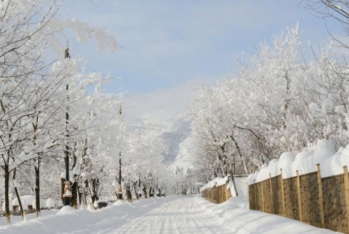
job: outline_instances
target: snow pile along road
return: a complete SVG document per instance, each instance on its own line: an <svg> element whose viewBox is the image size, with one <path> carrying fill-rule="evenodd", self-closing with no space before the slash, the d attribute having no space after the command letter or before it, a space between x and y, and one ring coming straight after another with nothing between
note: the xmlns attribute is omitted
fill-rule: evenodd
<svg viewBox="0 0 349 234"><path fill-rule="evenodd" d="M96 211L81 210L70 212L63 214L53 214L44 217L13 225L9 227L1 226L0 233L10 233L14 234L31 233L41 234L52 233L81 233L86 234L90 233L155 234L162 234L207 233L222 234L238 233L242 234L259 233L277 234L281 233L285 234L310 233L318 234L327 233L335 233L328 230L316 228L302 223L298 221L285 218L256 211L252 211L242 207L246 207L246 199L243 197L235 197L226 202L219 205L210 203L199 196L194 197L184 196L173 196L164 198L154 198L132 203L120 202L113 206Z"/></svg>
<svg viewBox="0 0 349 234"><path fill-rule="evenodd" d="M298 234L311 233L315 234L336 233L330 230L317 228L292 219L284 218L284 217L247 209L245 200L240 197L231 198L230 200L221 204L214 204L201 198L196 197L195 202L196 206L201 207L202 211L222 226L229 230L227 233L242 234L260 233L271 234Z"/></svg>

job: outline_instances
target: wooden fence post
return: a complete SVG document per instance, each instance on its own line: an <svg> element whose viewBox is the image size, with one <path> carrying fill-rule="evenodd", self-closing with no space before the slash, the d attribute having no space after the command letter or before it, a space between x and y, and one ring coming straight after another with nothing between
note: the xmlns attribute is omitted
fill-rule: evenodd
<svg viewBox="0 0 349 234"><path fill-rule="evenodd" d="M219 190L218 188L219 192L219 203L222 203L223 202L222 199L223 201L222 196L222 186L219 186Z"/></svg>
<svg viewBox="0 0 349 234"><path fill-rule="evenodd" d="M272 181L271 175L269 172L269 178L270 188L270 192L271 206L271 213L275 214L273 213L275 213L274 211L273 196Z"/></svg>
<svg viewBox="0 0 349 234"><path fill-rule="evenodd" d="M286 216L285 200L284 187L283 176L282 167L280 170L281 187L282 205L282 210L283 210L282 214L285 218Z"/></svg>
<svg viewBox="0 0 349 234"><path fill-rule="evenodd" d="M285 198L284 187L283 172L281 167L280 172L281 188L282 205L282 214L285 218L286 216Z"/></svg>
<svg viewBox="0 0 349 234"><path fill-rule="evenodd" d="M301 196L300 179L299 172L300 171L296 170L296 175L297 175L296 179L297 183L298 203L299 221L302 221L302 211Z"/></svg>
<svg viewBox="0 0 349 234"><path fill-rule="evenodd" d="M254 185L253 183L254 188L253 186L254 194L254 198L255 210L259 210L259 209L256 204L258 203L259 204L258 198L257 195L257 191L256 186L258 186L256 183L255 178L254 180Z"/></svg>
<svg viewBox="0 0 349 234"><path fill-rule="evenodd" d="M344 171L344 178L345 194L346 207L347 223L347 233L349 233L349 183L348 170L347 166L345 166L343 167Z"/></svg>
<svg viewBox="0 0 349 234"><path fill-rule="evenodd" d="M212 197L213 192L213 188L209 188L209 199L212 203L213 201L213 195Z"/></svg>
<svg viewBox="0 0 349 234"><path fill-rule="evenodd" d="M265 212L264 197L263 185L262 181L258 182L260 183L262 196L262 211Z"/></svg>
<svg viewBox="0 0 349 234"><path fill-rule="evenodd" d="M321 172L320 168L320 164L318 164L316 165L317 169L317 180L318 184L319 198L319 204L320 216L321 226L319 226L323 228L325 227L324 216L324 209L323 198L322 185Z"/></svg>
<svg viewBox="0 0 349 234"><path fill-rule="evenodd" d="M232 197L231 194L230 189L227 188L229 183L229 181L226 185L226 192L225 190L226 194L226 200L227 200Z"/></svg>
<svg viewBox="0 0 349 234"><path fill-rule="evenodd" d="M251 185L248 185L248 189L249 203L249 209L252 210L251 206L252 208L251 204L253 204L253 202L251 203L252 198L251 193L252 195L252 191L251 187L250 189Z"/></svg>

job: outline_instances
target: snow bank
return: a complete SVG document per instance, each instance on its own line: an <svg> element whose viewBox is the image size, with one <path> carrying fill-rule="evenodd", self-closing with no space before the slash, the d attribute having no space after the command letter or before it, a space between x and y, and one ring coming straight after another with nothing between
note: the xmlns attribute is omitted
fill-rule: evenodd
<svg viewBox="0 0 349 234"><path fill-rule="evenodd" d="M316 145L312 153L309 149L305 149L299 153L295 156L292 152L286 152L281 155L279 160L271 160L268 165L263 165L260 170L248 176L248 183L251 184L259 182L268 179L270 175L272 177L280 175L281 171L279 170L282 169L282 173L283 178L288 178L296 176L297 169L300 175L311 173L317 171L316 165L320 163L321 173L321 177L327 177L336 175L343 174L343 166L349 166L349 145L347 145L345 149L340 148L336 154L335 148L332 142L324 140L319 140Z"/></svg>
<svg viewBox="0 0 349 234"><path fill-rule="evenodd" d="M62 207L63 205L62 201L60 200L59 199L56 206L58 207Z"/></svg>
<svg viewBox="0 0 349 234"><path fill-rule="evenodd" d="M22 195L24 196L20 196L20 197L22 204L24 210L27 210L28 209L28 205L32 205L33 202L35 202L35 196L31 195ZM19 203L17 197L15 197L12 201L12 206L19 206Z"/></svg>
<svg viewBox="0 0 349 234"><path fill-rule="evenodd" d="M27 210L29 205L33 205L32 206L35 210L36 208L35 196L31 195L22 195L24 196L20 196L23 208L25 209L23 210ZM40 207L43 208L51 208L55 207L55 201L51 198L50 198L46 200L44 199L40 199ZM17 198L14 198L12 201L12 205L10 206L19 206L19 203Z"/></svg>
<svg viewBox="0 0 349 234"><path fill-rule="evenodd" d="M329 230L318 228L290 219L257 211L247 210L248 202L244 192L240 192L248 189L246 183L238 184L244 180L237 177L237 187L242 196L232 198L223 204L213 204L199 197L181 196L170 196L165 198L151 199L146 199L133 203L123 202L119 201L117 206L110 206L103 209L92 212L85 210L72 210L69 208L63 208L58 212L55 210L43 211L41 218L34 218L36 214L28 214L28 221L22 222L19 216L12 217L18 221L15 225L6 226L4 218L0 227L0 233L10 233L14 234L31 233L82 233L86 234L93 233L141 233L148 234L157 232L158 233L230 233L245 234L256 233L275 234L284 233L301 234L305 233L310 234L325 234L336 233Z"/></svg>
<svg viewBox="0 0 349 234"><path fill-rule="evenodd" d="M73 207L69 206L64 206L59 210L61 211L57 212L57 215L63 215L72 214L76 212L76 211Z"/></svg>
<svg viewBox="0 0 349 234"><path fill-rule="evenodd" d="M235 189L234 184L232 180L231 179L230 181L228 176L223 178L218 178L214 179L206 184L202 187L200 188L200 192L205 191L203 190L209 189L216 186L220 186L223 185L228 182L226 189L229 190L230 190L232 197L236 197ZM238 196L240 196L242 195L246 197L248 196L248 188L247 177L234 177L235 184L237 188Z"/></svg>
<svg viewBox="0 0 349 234"><path fill-rule="evenodd" d="M322 229L308 225L299 221L279 216L258 211L248 210L248 178L234 178L239 195L238 197L233 197L224 203L216 204L210 202L200 197L195 197L195 206L199 208L200 211L211 216L213 220L217 220L217 225L224 226L228 233L239 233L243 234L252 233L261 233L270 234L289 233L296 234L311 233L315 234L330 233L337 233L326 229ZM291 153L285 153L280 159L278 165L288 162L294 162L295 156ZM274 168L275 164L271 167Z"/></svg>
<svg viewBox="0 0 349 234"><path fill-rule="evenodd" d="M218 186L224 185L228 180L228 176L227 176L223 178L216 178L210 181L202 187L200 188L200 192L202 192L204 190Z"/></svg>
<svg viewBox="0 0 349 234"><path fill-rule="evenodd" d="M214 204L200 197L196 197L195 204L203 212L212 216L212 220L217 220L217 225L224 226L228 233L236 233L243 234L254 233L277 234L281 233L304 234L304 233L311 234L322 234L337 233L330 230L318 228L301 222L299 221L279 216L257 211L249 210L245 206L244 200L240 197L232 198L226 202L219 204Z"/></svg>
<svg viewBox="0 0 349 234"><path fill-rule="evenodd" d="M155 199L144 199L140 201L129 203L120 201L117 206L109 206L105 208L91 212L87 210L76 210L70 207L64 207L59 211L55 210L43 210L40 218L35 218L35 214L29 214L25 216L29 219L25 222L22 222L21 217L17 216L11 217L12 221L16 222L16 223L6 227L6 219L0 219L0 233L10 233L14 234L33 233L39 234L54 233L82 233L86 234L91 233L115 233L115 230L130 221L134 220L143 215L145 215L153 209L159 208L163 203L174 200L182 196L174 196Z"/></svg>
<svg viewBox="0 0 349 234"><path fill-rule="evenodd" d="M44 199L40 199L40 208L46 208L46 204L48 202ZM36 202L34 198L34 201L32 203L33 208L36 209Z"/></svg>
<svg viewBox="0 0 349 234"><path fill-rule="evenodd" d="M330 177L328 176L343 174L343 166L347 165L348 167L349 165L349 145L348 145L344 148L340 148L337 153L322 163L321 164L321 176L324 177Z"/></svg>
<svg viewBox="0 0 349 234"><path fill-rule="evenodd" d="M46 201L46 208L49 208L50 209L55 207L55 200L51 198L48 198Z"/></svg>

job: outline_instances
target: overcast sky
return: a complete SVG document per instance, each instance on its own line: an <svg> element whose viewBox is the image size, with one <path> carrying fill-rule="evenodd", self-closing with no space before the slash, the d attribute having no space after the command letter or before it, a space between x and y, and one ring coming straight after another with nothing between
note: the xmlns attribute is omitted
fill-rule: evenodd
<svg viewBox="0 0 349 234"><path fill-rule="evenodd" d="M265 0L261 1L253 0L145 0L86 0L67 1L60 14L65 16L87 22L94 26L104 27L111 30L118 41L119 49L117 53L106 52L102 53L97 52L93 43L80 45L73 41L71 43L73 56L78 55L87 58L87 69L94 72L98 71L123 80L108 86L104 91L111 92L125 91L136 96L137 102L142 101L141 95L149 97L154 94L157 98L148 98L152 103L153 108L162 108L166 103L166 98L175 99L175 95L179 95L182 86L186 91L184 95L188 95L188 101L194 94L188 90L188 85L198 80L209 83L223 77L232 77L235 71L234 61L245 51L262 41L270 42L273 36L288 27L294 27L298 21L302 32L302 40L305 44L310 40L313 45L324 45L328 35L326 27L335 34L340 32L338 24L332 24L314 16L302 0ZM181 106L187 106L186 101L181 101Z"/></svg>

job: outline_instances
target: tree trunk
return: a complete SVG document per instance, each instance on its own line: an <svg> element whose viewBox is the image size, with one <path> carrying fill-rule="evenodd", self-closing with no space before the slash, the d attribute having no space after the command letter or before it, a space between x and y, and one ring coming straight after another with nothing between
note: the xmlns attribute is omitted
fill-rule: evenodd
<svg viewBox="0 0 349 234"><path fill-rule="evenodd" d="M149 190L149 197L153 197L154 196L154 192L152 187L150 187Z"/></svg>
<svg viewBox="0 0 349 234"><path fill-rule="evenodd" d="M234 175L231 175L231 179L234 187L234 191L236 195L237 197L238 195L238 193L237 188L235 182Z"/></svg>
<svg viewBox="0 0 349 234"><path fill-rule="evenodd" d="M79 186L76 186L77 200L77 207L80 208L82 203L82 195L79 190L80 190Z"/></svg>
<svg viewBox="0 0 349 234"><path fill-rule="evenodd" d="M128 201L131 202L132 202L131 185L130 187L129 183L127 186L126 184L126 196Z"/></svg>
<svg viewBox="0 0 349 234"><path fill-rule="evenodd" d="M14 190L19 204L20 210L21 215L23 220L24 220L24 211L20 197L18 191L16 183L15 185L16 169L14 169L13 180L14 186Z"/></svg>
<svg viewBox="0 0 349 234"><path fill-rule="evenodd" d="M230 178L232 182L234 187L234 191L237 197L238 195L238 193L237 188L235 182L235 180L232 167L230 163L228 166L228 177L230 174ZM235 161L234 163L234 173L235 171Z"/></svg>
<svg viewBox="0 0 349 234"><path fill-rule="evenodd" d="M99 185L99 180L97 177L96 179L92 179L92 192L91 196L92 200L92 203L94 203L94 201L98 201L99 199L98 193Z"/></svg>
<svg viewBox="0 0 349 234"><path fill-rule="evenodd" d="M78 209L78 191L77 193L78 189L78 185L75 181L72 185L72 204L73 208Z"/></svg>
<svg viewBox="0 0 349 234"><path fill-rule="evenodd" d="M14 190L19 203L20 211L23 221L24 219L24 212L22 204L18 191L17 187L14 187Z"/></svg>
<svg viewBox="0 0 349 234"><path fill-rule="evenodd" d="M9 179L10 175L9 168L8 164L5 164L4 167L4 176L5 196L5 204L6 222L8 226L10 223L10 217L9 200Z"/></svg>
<svg viewBox="0 0 349 234"><path fill-rule="evenodd" d="M38 161L38 165L34 167L35 169L35 195L36 211L36 217L39 217L40 215L41 204L40 203L40 176L39 159Z"/></svg>
<svg viewBox="0 0 349 234"><path fill-rule="evenodd" d="M248 175L248 172L245 160L241 152L241 150L236 140L233 135L232 133L231 138L233 141L236 147L238 153L241 159L243 166L245 174L246 175Z"/></svg>
<svg viewBox="0 0 349 234"><path fill-rule="evenodd" d="M65 179L63 178L61 178L61 196L60 196L63 206L64 204L64 198L63 198L65 183L64 185Z"/></svg>
<svg viewBox="0 0 349 234"><path fill-rule="evenodd" d="M133 186L134 188L135 195L137 200L139 200L139 197L138 192L136 186L137 188L136 184Z"/></svg>
<svg viewBox="0 0 349 234"><path fill-rule="evenodd" d="M146 186L144 184L143 188L144 198L148 198L148 195Z"/></svg>

